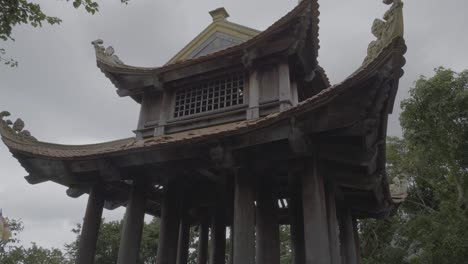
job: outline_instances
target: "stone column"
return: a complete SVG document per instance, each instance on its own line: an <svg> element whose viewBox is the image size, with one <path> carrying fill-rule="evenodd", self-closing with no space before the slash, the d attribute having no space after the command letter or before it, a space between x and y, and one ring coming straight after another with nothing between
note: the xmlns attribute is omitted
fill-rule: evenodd
<svg viewBox="0 0 468 264"><path fill-rule="evenodd" d="M256 230L256 248L257 246L256 261L257 264L280 264L280 245L279 230L278 207L278 200L273 194L272 185L266 182L259 187L257 198Z"/></svg>
<svg viewBox="0 0 468 264"><path fill-rule="evenodd" d="M234 214L234 264L255 264L255 216L254 193L252 180L250 175L238 173L235 180Z"/></svg>
<svg viewBox="0 0 468 264"><path fill-rule="evenodd" d="M304 222L303 213L302 192L302 188L297 179L291 174L290 184L290 188L291 198L289 202L290 215L291 221L291 243L293 264L305 264L305 256L304 233Z"/></svg>
<svg viewBox="0 0 468 264"><path fill-rule="evenodd" d="M176 264L187 264L188 258L189 249L190 237L190 224L188 220L188 218L185 212L182 212L182 216L180 220L179 230L178 247L177 260Z"/></svg>
<svg viewBox="0 0 468 264"><path fill-rule="evenodd" d="M279 77L279 95L280 107L280 111L284 111L291 107L292 105L291 81L290 79L289 64L286 62L282 63L280 63L278 67Z"/></svg>
<svg viewBox="0 0 468 264"><path fill-rule="evenodd" d="M76 262L78 264L83 264L94 263L94 260L99 230L101 222L104 203L104 199L103 190L97 185L91 188L89 195L87 206L80 238Z"/></svg>
<svg viewBox="0 0 468 264"><path fill-rule="evenodd" d="M314 155L311 162L307 166L306 170L302 177L303 214L304 218L305 255L306 259L305 264L327 264L331 263L330 250L330 246L328 232L326 205L325 189L323 176L318 172L317 163L317 155Z"/></svg>
<svg viewBox="0 0 468 264"><path fill-rule="evenodd" d="M177 251L179 231L179 215L177 186L178 187L176 182L170 182L165 185L164 191L164 195L162 200L161 209L161 215L160 236L158 248L158 253L156 263L159 264L172 264L176 263L177 259Z"/></svg>
<svg viewBox="0 0 468 264"><path fill-rule="evenodd" d="M336 208L335 193L333 185L331 183L327 185L327 194L326 192L327 200L326 198L327 205L328 230L329 238L332 264L341 264L340 247L338 233L338 223L337 219Z"/></svg>
<svg viewBox="0 0 468 264"><path fill-rule="evenodd" d="M209 264L220 264L225 263L226 238L226 229L225 212L224 207L220 206L216 208L212 216L211 227L211 244L210 259Z"/></svg>
<svg viewBox="0 0 468 264"><path fill-rule="evenodd" d="M358 222L356 218L354 216L353 219L353 228L354 238L356 253L356 259L357 263L361 263L362 262L361 257L361 251L359 235L358 226Z"/></svg>
<svg viewBox="0 0 468 264"><path fill-rule="evenodd" d="M205 222L199 225L199 237L198 254L197 263L200 264L207 264L208 258L208 250L209 230L209 225Z"/></svg>
<svg viewBox="0 0 468 264"><path fill-rule="evenodd" d="M228 264L233 264L234 262L234 230L233 225L231 225L230 230L230 250L229 255Z"/></svg>
<svg viewBox="0 0 468 264"><path fill-rule="evenodd" d="M353 219L351 214L351 210L348 208L342 207L344 208L340 208L338 216L340 231L340 240L342 260L342 264L358 264L357 252L356 245L356 241L354 236Z"/></svg>
<svg viewBox="0 0 468 264"><path fill-rule="evenodd" d="M249 76L249 80L248 93L247 92L249 107L246 113L246 119L248 120L255 119L259 117L259 98L260 92L258 76L258 72L256 71L252 71Z"/></svg>
<svg viewBox="0 0 468 264"><path fill-rule="evenodd" d="M130 192L129 199L127 203L125 216L121 238L118 257L117 264L134 264L138 262L139 252L144 222L145 208L144 185L140 182L136 181Z"/></svg>

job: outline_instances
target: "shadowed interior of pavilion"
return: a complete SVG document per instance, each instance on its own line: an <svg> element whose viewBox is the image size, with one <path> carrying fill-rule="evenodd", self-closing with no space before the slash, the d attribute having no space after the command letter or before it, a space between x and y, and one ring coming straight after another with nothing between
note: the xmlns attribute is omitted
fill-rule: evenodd
<svg viewBox="0 0 468 264"><path fill-rule="evenodd" d="M104 48L102 40L94 41L98 68L115 84L119 96L129 96L142 106L135 137L101 144L73 146L40 142L24 129L24 121L3 120L10 113L0 112L0 131L5 144L29 174L25 179L32 184L51 181L68 186L67 195L76 198L88 192L89 198L79 248L77 263L93 263L96 244L103 208L110 209L127 206L118 259L119 264L137 263L144 216L148 214L162 218L157 264L187 263L190 227L198 226L200 231L198 263L225 263L226 237L232 240L228 262L238 264L253 263L280 264L279 225L290 225L294 263L360 263L360 253L356 218L384 218L393 213L406 196L405 179L388 179L385 170L385 147L388 116L392 111L406 51L403 35L402 4L400 0L383 1L391 6L382 20L376 19L371 32L378 38L370 44L363 65L340 84L330 85L324 70L317 63L319 14L317 0L303 0L296 8L262 32L227 21L228 14L223 8L212 11L213 23L166 65L156 68L129 67L115 55L112 47Z"/></svg>

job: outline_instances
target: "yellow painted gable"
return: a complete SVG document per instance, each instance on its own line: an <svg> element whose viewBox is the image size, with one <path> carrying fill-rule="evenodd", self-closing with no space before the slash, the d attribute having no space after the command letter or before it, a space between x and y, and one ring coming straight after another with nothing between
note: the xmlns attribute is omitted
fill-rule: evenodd
<svg viewBox="0 0 468 264"><path fill-rule="evenodd" d="M209 12L213 18L213 22L180 51L170 60L165 65L208 54L247 41L260 33L260 31L234 23L227 21L228 14L224 8L220 8Z"/></svg>

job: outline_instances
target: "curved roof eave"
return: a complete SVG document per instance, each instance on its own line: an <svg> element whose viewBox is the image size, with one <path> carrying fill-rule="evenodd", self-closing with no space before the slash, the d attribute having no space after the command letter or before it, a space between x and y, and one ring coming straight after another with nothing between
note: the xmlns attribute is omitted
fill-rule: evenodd
<svg viewBox="0 0 468 264"><path fill-rule="evenodd" d="M198 63L205 61L217 59L226 56L230 56L238 52L242 52L246 49L252 48L260 42L270 37L284 26L297 18L302 12L311 11L312 8L317 9L315 13L318 15L318 5L317 0L306 0L308 1L303 1L291 11L268 28L252 38L243 43L203 56L191 59L179 61L159 67L139 67L127 65L120 61L117 56L114 60L113 48L111 55L105 55L104 51L108 50L102 46L102 40L98 40L93 42L97 50L103 51L96 53L97 65L105 74L107 72L115 74L148 75L155 75L169 71L175 70ZM318 28L314 28L315 34L316 46L318 49ZM97 41L99 41L99 46L96 46ZM313 17L313 19L318 19L318 17ZM318 27L318 23L316 23L315 27Z"/></svg>
<svg viewBox="0 0 468 264"><path fill-rule="evenodd" d="M223 125L216 127L198 129L194 131L181 132L143 140L138 140L131 138L110 142L98 144L77 146L52 144L38 141L22 128L15 130L13 122L2 119L10 115L7 111L0 113L0 133L4 142L11 150L35 156L41 156L49 158L69 159L78 158L82 159L105 155L122 153L126 151L151 148L156 148L182 142L204 139L211 137L225 136L238 133L244 133L256 129L269 126L284 119L313 110L328 103L331 100L342 93L346 89L372 75L375 71L380 69L395 51L400 56L403 64L404 62L403 54L406 50L403 38L396 38L388 47L383 50L377 58L372 62L363 66L346 79L340 83L329 87L312 97L285 111L268 115L268 116L254 120L245 121ZM402 66L400 64L394 71L399 72Z"/></svg>

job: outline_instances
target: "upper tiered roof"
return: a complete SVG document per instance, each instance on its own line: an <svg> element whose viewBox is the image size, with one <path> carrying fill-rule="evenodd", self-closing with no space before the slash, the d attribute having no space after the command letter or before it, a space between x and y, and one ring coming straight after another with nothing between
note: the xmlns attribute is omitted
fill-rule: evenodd
<svg viewBox="0 0 468 264"><path fill-rule="evenodd" d="M140 103L142 91L149 89L160 89L162 82L166 83L201 74L205 72L237 65L247 65L255 60L280 52L287 52L290 57L296 56L303 59L298 59L298 64L302 64L303 75L313 75L318 74L323 76L324 81L328 81L323 70L318 67L317 61L319 46L318 32L319 28L319 6L316 0L307 0L302 2L295 8L264 31L260 32L223 20L216 20L172 59L167 64L160 67L138 67L127 65L120 60L115 54L113 47L104 48L102 40L92 41L96 51L97 65L101 70L112 82L117 88L117 93L121 96L130 96ZM228 29L242 31L243 42L234 46L225 45L223 49L208 53L190 57L189 53L197 49L216 32L226 33ZM222 14L223 8L217 11Z"/></svg>

